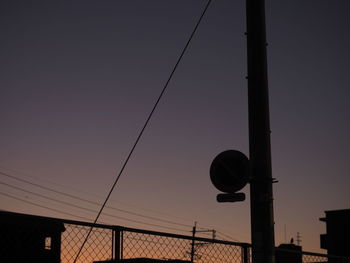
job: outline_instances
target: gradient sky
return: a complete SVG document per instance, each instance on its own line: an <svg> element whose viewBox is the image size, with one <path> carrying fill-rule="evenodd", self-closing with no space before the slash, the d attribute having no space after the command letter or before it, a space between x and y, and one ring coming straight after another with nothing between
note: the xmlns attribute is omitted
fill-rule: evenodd
<svg viewBox="0 0 350 263"><path fill-rule="evenodd" d="M202 11L206 1L200 0L96 1L18 1L9 0L0 2L0 87L0 118L1 124L0 149L0 171L28 181L98 202L104 199ZM220 204L215 201L217 192L209 180L209 167L214 157L223 150L236 149L248 154L248 141L245 22L245 0L214 0L206 15L113 194L109 205L149 216L181 223L189 226L172 225L111 210L105 212L153 224L182 229L181 234L189 234L195 220L200 227L213 228L240 241L250 242L249 186L244 189L248 198L242 203ZM300 233L304 250L323 251L319 249L319 235L325 232L325 224L319 221L325 210L350 208L350 142L349 138L350 130L350 51L350 2L346 0L266 0L272 151L273 176L280 182L274 185L276 245ZM97 207L0 175L0 192L31 202L93 220L96 214L53 202L8 186L14 186L96 210ZM0 209L74 219L68 215L42 208L1 195ZM110 224L173 232L177 231L104 216L100 220Z"/></svg>

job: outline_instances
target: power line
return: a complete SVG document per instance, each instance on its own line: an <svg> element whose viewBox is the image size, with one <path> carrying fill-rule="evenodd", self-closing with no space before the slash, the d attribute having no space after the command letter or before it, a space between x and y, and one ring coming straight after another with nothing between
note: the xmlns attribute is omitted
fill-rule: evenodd
<svg viewBox="0 0 350 263"><path fill-rule="evenodd" d="M0 175L1 174L5 176L25 183L38 187L42 189L56 193L65 196L81 201L98 206L102 205L100 203L89 200L73 195L47 187L41 185L36 183L31 182L27 180L19 178L15 176L0 171ZM192 226L188 225L171 221L141 214L117 208L110 206L105 206L106 208L120 212L149 219L161 222L180 226L186 227L190 227ZM168 228L173 230L176 228ZM96 210L92 212L96 213ZM82 207L77 207L80 208Z"/></svg>
<svg viewBox="0 0 350 263"><path fill-rule="evenodd" d="M174 74L188 47L194 35L212 0L208 0L208 1L202 13L191 34L180 55L163 88L152 109L142 128L131 149L116 179L107 195L105 200L101 207L101 208L96 217L93 223L96 223L106 204L109 199L125 168L136 147L144 132L160 101L168 86L168 85ZM75 258L74 263L76 262L92 231L93 227L91 227Z"/></svg>
<svg viewBox="0 0 350 263"><path fill-rule="evenodd" d="M78 208L87 211L95 213L96 212L95 210L83 207L67 202L53 198L34 192L18 187L13 185L2 182L0 182L1 185L4 185L11 188L22 191L23 192L27 193L44 198L52 201L60 203L66 205L76 208Z"/></svg>
<svg viewBox="0 0 350 263"><path fill-rule="evenodd" d="M228 238L228 240L233 241L240 242L240 241L230 236L219 231L217 231L217 234L226 238Z"/></svg>
<svg viewBox="0 0 350 263"><path fill-rule="evenodd" d="M77 208L90 212L95 213L96 211L95 210L80 206L73 204L60 200L55 199L50 197L26 190L22 188L11 185L6 183L0 182L0 184L5 185L11 188L15 189L34 195L59 203L76 208ZM145 222L128 218L114 215L106 213L102 213L102 215L131 222L144 225L161 228L167 229L184 232L188 232L187 230L159 225ZM16 198L7 194L3 193L1 193L11 198L13 198L19 200L24 201L33 205L39 206L43 208L49 209L48 207L40 205L39 204L28 201L26 201L17 197ZM87 218L78 216L65 212L63 212L59 210L54 210L55 211L59 211L65 214L78 217L89 221ZM50 208L50 210L53 210L53 209Z"/></svg>
<svg viewBox="0 0 350 263"><path fill-rule="evenodd" d="M229 235L215 229L217 229L217 228L213 226L208 227L210 228L210 229L202 227L199 227L197 228L205 231L212 231L214 230L215 231L215 235L220 236L224 240L240 242L242 242L238 240ZM202 233L205 235L211 235L213 234L207 233ZM212 228L213 230L211 230Z"/></svg>
<svg viewBox="0 0 350 263"><path fill-rule="evenodd" d="M83 193L81 194L92 196L99 198L101 198L101 195L99 195L79 189L69 186L61 184L58 183L50 180L40 178L40 177L27 174L21 171L5 167L0 165L0 170L6 170L29 177L30 177L36 180L40 180L45 181L45 182L56 186L63 187L66 189L70 189L76 192ZM132 207L136 209L143 210L143 211L168 217L175 218L184 221L192 221L192 219L185 218L174 215L169 214L167 213L141 207L127 203L122 202L111 199L109 200L117 202L120 204L126 206ZM174 223L174 224L186 227L193 227L189 224L187 224L175 222L169 220L168 222ZM131 212L126 210L118 209L118 210L122 212L129 213L134 213L136 212ZM134 214L140 216L149 217L142 214ZM106 208L115 209L117 209L117 208L106 206ZM151 219L159 220L159 218L154 217ZM12 174L12 179L15 179L13 175ZM102 204L98 203L99 207ZM17 179L22 180L17 177L16 176ZM68 194L64 193L62 193L66 195ZM160 221L162 220L161 218Z"/></svg>
<svg viewBox="0 0 350 263"><path fill-rule="evenodd" d="M41 205L33 202L16 197L2 192L0 192L1 195L6 196L10 198L24 202L38 207L46 209L63 214L71 216L85 220L90 220L87 218L83 217L73 214L56 209Z"/></svg>
<svg viewBox="0 0 350 263"><path fill-rule="evenodd" d="M99 205L101 205L100 204L96 202L90 201L86 199L81 198L74 195L69 194L61 191L55 190L55 189L40 185L41 184L34 183L24 179L14 176L4 172L0 171L0 175L1 174L5 176L16 180L19 181L35 186L39 188L53 192L59 194L64 195L68 197L82 201L88 202L92 204Z"/></svg>
<svg viewBox="0 0 350 263"><path fill-rule="evenodd" d="M69 185L64 185L53 181L46 178L45 179L38 176L39 175L34 176L33 174L29 173L25 173L22 171L17 170L0 165L0 170L5 170L16 173L16 174L23 175L32 179L36 181L36 180L40 180L46 183L60 187L64 187L65 189L69 189L75 192L79 192L83 194L91 196L92 195L94 195L96 197L102 197L87 191L83 191L82 189L78 189L73 187Z"/></svg>
<svg viewBox="0 0 350 263"><path fill-rule="evenodd" d="M79 206L71 203L60 200L55 199L44 195L27 190L7 183L1 182L0 183L1 184L11 188L37 196L56 202L73 207L81 209L86 211L95 213L96 211L88 208ZM55 209L42 205L26 200L4 193L0 192L0 194L1 194L10 198L24 202L36 206L50 210L56 212L64 214L78 218L86 220L90 220L88 218L65 212L61 210ZM102 215L103 215L115 218L132 222L145 225L173 230L184 232L188 232L189 231L155 224L153 224L144 222L127 218L114 215L106 213L102 213ZM219 236L223 236L227 238L229 238L229 240L237 241L239 240L235 239L230 236L223 233L219 231L216 232L219 233Z"/></svg>
<svg viewBox="0 0 350 263"><path fill-rule="evenodd" d="M0 174L13 179L50 191L65 196L94 205L100 205L100 203L81 198L80 197L63 192L38 184L32 182L1 171L0 170ZM5 185L8 187L15 189L37 196L59 203L94 213L97 211L91 209L53 198L34 192L4 182L0 182L0 184ZM164 226L131 219L106 213L101 214L114 218L118 219L132 222L145 225L167 229L184 232L188 232L188 231L181 229ZM61 211L61 210L54 209L16 197L11 196L7 194L1 193L8 197L28 203L36 206L67 215L72 216L89 221L90 219L80 216L74 215L70 213ZM163 222L182 226L189 227L189 225L182 224L170 221L152 217L120 209L114 207L106 206L106 208L146 218ZM230 236L219 231L216 232L220 235L224 237L223 239L238 241ZM198 227L203 230L208 228Z"/></svg>

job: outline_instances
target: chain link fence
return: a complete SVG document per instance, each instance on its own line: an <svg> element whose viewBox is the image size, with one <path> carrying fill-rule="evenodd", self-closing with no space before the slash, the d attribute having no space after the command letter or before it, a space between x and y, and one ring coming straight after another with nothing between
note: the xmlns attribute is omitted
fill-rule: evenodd
<svg viewBox="0 0 350 263"><path fill-rule="evenodd" d="M114 231L108 227L98 227L94 227L77 260L76 263L91 262L109 259L109 260L114 258L113 235ZM91 227L87 225L80 225L68 223L65 226L65 230L62 234L61 257L63 263L73 263Z"/></svg>
<svg viewBox="0 0 350 263"><path fill-rule="evenodd" d="M239 263L246 262L243 257L248 257L249 251L249 245L244 243L238 243L202 238L195 238L180 235L114 226L109 226L95 225L88 240L78 258L77 263L94 262L124 261L139 262L159 262L164 261L204 263ZM62 263L73 263L78 252L91 226L85 224L84 226L67 222L65 225L65 230L62 234L62 246L61 253Z"/></svg>
<svg viewBox="0 0 350 263"><path fill-rule="evenodd" d="M320 262L325 263L350 263L350 258L345 257L333 256L332 255L316 253L301 251L276 248L275 251L276 259L276 263L282 262L287 263L316 263Z"/></svg>
<svg viewBox="0 0 350 263"><path fill-rule="evenodd" d="M250 244L187 236L129 228L124 227L98 224L93 225L89 223L77 221L57 219L5 212L0 212L0 263L7 263L97 263L108 262L133 263L251 263L251 248ZM286 249L276 248L276 263L314 263L318 262L337 263L350 263L350 259L331 256L324 254L312 253ZM93 227L89 238L77 258L78 253L91 227Z"/></svg>

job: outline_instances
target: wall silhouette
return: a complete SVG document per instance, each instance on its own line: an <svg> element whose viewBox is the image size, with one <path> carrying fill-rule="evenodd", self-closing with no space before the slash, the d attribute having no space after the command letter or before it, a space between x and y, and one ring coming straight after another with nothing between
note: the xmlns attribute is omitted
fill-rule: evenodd
<svg viewBox="0 0 350 263"><path fill-rule="evenodd" d="M0 211L0 262L3 263L55 263L60 263L61 238L61 234L65 229L63 223L47 218L29 215Z"/></svg>
<svg viewBox="0 0 350 263"><path fill-rule="evenodd" d="M350 257L350 244L349 240L350 236L350 209L345 209L343 210L339 210L325 211L326 217L324 218L320 218L320 221L326 222L326 234L323 234L320 236L321 240L321 248L326 249L328 254L337 256Z"/></svg>
<svg viewBox="0 0 350 263"><path fill-rule="evenodd" d="M299 246L292 244L282 244L278 246L278 247L275 251L275 262L278 263L302 263L302 250L301 246Z"/></svg>

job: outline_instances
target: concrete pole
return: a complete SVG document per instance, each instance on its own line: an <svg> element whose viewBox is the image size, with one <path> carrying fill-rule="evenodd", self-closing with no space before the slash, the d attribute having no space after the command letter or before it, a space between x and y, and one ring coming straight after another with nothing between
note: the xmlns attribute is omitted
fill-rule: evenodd
<svg viewBox="0 0 350 263"><path fill-rule="evenodd" d="M249 124L249 144L251 172L250 192L251 206L251 226L252 248L252 255L253 263L274 263L274 232L272 180L271 161L270 130L269 110L268 87L267 69L266 42L265 7L264 0L246 0L247 40L248 68L248 90Z"/></svg>

